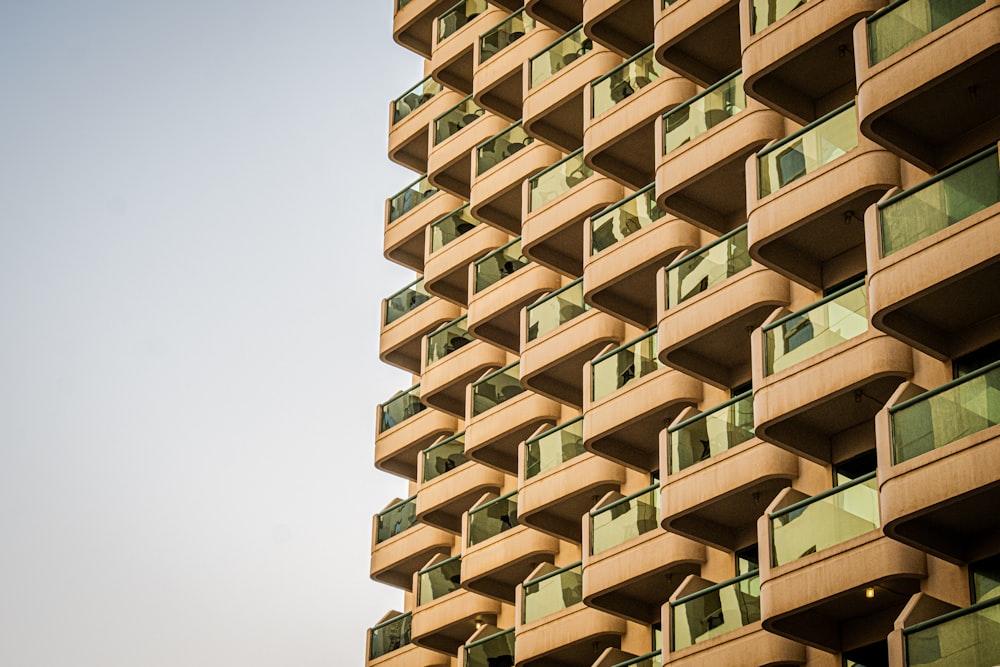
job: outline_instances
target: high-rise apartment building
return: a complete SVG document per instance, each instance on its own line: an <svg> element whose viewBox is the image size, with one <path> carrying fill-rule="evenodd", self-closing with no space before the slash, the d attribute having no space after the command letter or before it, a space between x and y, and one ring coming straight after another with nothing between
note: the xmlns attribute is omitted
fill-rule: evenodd
<svg viewBox="0 0 1000 667"><path fill-rule="evenodd" d="M425 59L425 78L390 104L389 158L412 169L416 180L386 201L384 256L414 271L414 281L383 302L380 359L413 374L412 384L377 407L375 466L408 482L407 499L389 499L373 521L371 577L403 591L403 607L371 621L365 664L390 667L906 666L991 667L1000 657L1000 0L460 0L382 0L393 3L395 41Z"/></svg>

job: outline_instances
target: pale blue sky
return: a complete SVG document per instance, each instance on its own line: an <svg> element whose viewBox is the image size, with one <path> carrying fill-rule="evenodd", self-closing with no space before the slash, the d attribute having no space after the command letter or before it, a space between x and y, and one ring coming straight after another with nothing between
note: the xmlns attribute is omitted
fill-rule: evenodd
<svg viewBox="0 0 1000 667"><path fill-rule="evenodd" d="M391 0L157 0L0 0L0 663L6 667L302 667L363 664L364 629L402 601L402 593L367 579L371 514L406 491L405 483L372 468L375 404L408 384L408 376L377 361L379 301L409 280L410 273L381 258L383 200L414 177L386 159L387 101L421 78L420 58L391 43Z"/></svg>

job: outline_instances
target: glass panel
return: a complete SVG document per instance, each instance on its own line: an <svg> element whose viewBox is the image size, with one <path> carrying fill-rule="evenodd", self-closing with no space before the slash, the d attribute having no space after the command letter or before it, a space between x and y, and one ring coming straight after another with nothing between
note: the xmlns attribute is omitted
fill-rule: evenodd
<svg viewBox="0 0 1000 667"><path fill-rule="evenodd" d="M527 135L520 121L497 135L478 145L477 150L477 176L482 174L533 142L533 138Z"/></svg>
<svg viewBox="0 0 1000 667"><path fill-rule="evenodd" d="M467 316L463 316L428 334L427 357L427 366L435 363L451 353L476 340L467 332Z"/></svg>
<svg viewBox="0 0 1000 667"><path fill-rule="evenodd" d="M662 663L662 658L660 649L655 651L624 662L618 663L612 667L661 667Z"/></svg>
<svg viewBox="0 0 1000 667"><path fill-rule="evenodd" d="M438 18L438 43L443 41L466 25L487 9L487 0L461 0Z"/></svg>
<svg viewBox="0 0 1000 667"><path fill-rule="evenodd" d="M397 503L382 511L378 516L376 543L380 543L403 532L416 524L416 514L415 497Z"/></svg>
<svg viewBox="0 0 1000 667"><path fill-rule="evenodd" d="M419 385L418 385L396 396L382 404L380 433L385 431L415 415L426 408L420 401Z"/></svg>
<svg viewBox="0 0 1000 667"><path fill-rule="evenodd" d="M515 663L514 656L514 646L515 636L513 630L506 630L476 642L465 647L466 658L464 667L514 667Z"/></svg>
<svg viewBox="0 0 1000 667"><path fill-rule="evenodd" d="M751 25L752 33L755 34L778 21L798 7L805 4L806 0L751 0Z"/></svg>
<svg viewBox="0 0 1000 667"><path fill-rule="evenodd" d="M648 187L617 204L612 208L591 218L592 232L591 255L596 254L663 217L665 213L656 205L654 188Z"/></svg>
<svg viewBox="0 0 1000 667"><path fill-rule="evenodd" d="M397 9L401 9L411 2L411 0L397 0Z"/></svg>
<svg viewBox="0 0 1000 667"><path fill-rule="evenodd" d="M708 131L746 108L746 97L744 92L741 72L736 72L664 115L664 154L668 154L680 146Z"/></svg>
<svg viewBox="0 0 1000 667"><path fill-rule="evenodd" d="M714 586L687 598L681 604L671 605L673 636L673 650L677 651L760 621L760 578L755 574L749 577L742 577L720 587Z"/></svg>
<svg viewBox="0 0 1000 667"><path fill-rule="evenodd" d="M473 229L481 223L470 215L470 205L466 205L435 221L430 225L431 235L431 245L430 250L432 254Z"/></svg>
<svg viewBox="0 0 1000 667"><path fill-rule="evenodd" d="M417 605L427 604L460 588L461 556L456 556L440 562L420 572Z"/></svg>
<svg viewBox="0 0 1000 667"><path fill-rule="evenodd" d="M833 295L768 327L764 332L765 354L765 373L769 375L780 371L864 333L868 330L866 291L864 283Z"/></svg>
<svg viewBox="0 0 1000 667"><path fill-rule="evenodd" d="M548 574L523 584L523 623L529 623L569 607L582 601L582 564L577 564L568 568Z"/></svg>
<svg viewBox="0 0 1000 667"><path fill-rule="evenodd" d="M592 370L593 400L597 400L616 391L629 382L658 370L661 366L656 354L656 332L632 342L592 362Z"/></svg>
<svg viewBox="0 0 1000 667"><path fill-rule="evenodd" d="M519 9L493 28L484 33L480 38L480 63L483 63L532 30L536 24L534 19L524 13L523 9Z"/></svg>
<svg viewBox="0 0 1000 667"><path fill-rule="evenodd" d="M473 384L473 405L472 416L476 416L524 392L524 388L520 385L519 372L519 363L515 363L489 375Z"/></svg>
<svg viewBox="0 0 1000 667"><path fill-rule="evenodd" d="M516 492L484 504L469 511L469 525L468 546L473 546L519 525L517 518L517 494Z"/></svg>
<svg viewBox="0 0 1000 667"><path fill-rule="evenodd" d="M620 102L654 81L661 76L663 68L655 59L652 45L592 84L593 104L593 117L597 117Z"/></svg>
<svg viewBox="0 0 1000 667"><path fill-rule="evenodd" d="M415 309L420 305L430 299L431 295L425 290L423 278L420 278L387 298L385 321L386 326Z"/></svg>
<svg viewBox="0 0 1000 667"><path fill-rule="evenodd" d="M370 630L370 652L369 659L373 660L402 647L410 644L411 630L411 613L405 613Z"/></svg>
<svg viewBox="0 0 1000 667"><path fill-rule="evenodd" d="M882 255L887 256L974 214L1000 202L1000 164L996 149L992 149L967 163L909 191L904 192L879 208L882 243Z"/></svg>
<svg viewBox="0 0 1000 667"><path fill-rule="evenodd" d="M546 170L531 178L529 185L530 194L529 205L529 210L536 210L574 187L592 175L593 171L584 163L582 149L570 155Z"/></svg>
<svg viewBox="0 0 1000 667"><path fill-rule="evenodd" d="M547 49L530 60L530 88L538 85L591 50L593 46L592 42L585 34L581 26L569 32L554 43Z"/></svg>
<svg viewBox="0 0 1000 667"><path fill-rule="evenodd" d="M905 632L907 667L984 667L1000 664L1000 598L992 604L976 608L969 612L958 616L951 616L945 620L914 632Z"/></svg>
<svg viewBox="0 0 1000 667"><path fill-rule="evenodd" d="M476 270L475 289L477 293L496 283L520 269L530 264L530 260L523 255L521 245L521 237L490 253L475 262Z"/></svg>
<svg viewBox="0 0 1000 667"><path fill-rule="evenodd" d="M527 337L529 341L537 339L582 314L589 308L584 301L583 279L581 278L554 292L528 307L527 312L528 330Z"/></svg>
<svg viewBox="0 0 1000 667"><path fill-rule="evenodd" d="M585 453L582 434L583 418L577 418L571 421L544 432L535 438L526 442L525 478L529 479L547 470L555 468L568 461Z"/></svg>
<svg viewBox="0 0 1000 667"><path fill-rule="evenodd" d="M484 114L484 110L476 104L471 95L434 120L435 134L434 145L441 143L467 126Z"/></svg>
<svg viewBox="0 0 1000 667"><path fill-rule="evenodd" d="M427 482L463 464L468 460L464 453L464 431L437 443L424 451L424 482Z"/></svg>
<svg viewBox="0 0 1000 667"><path fill-rule="evenodd" d="M779 566L839 544L853 538L879 528L880 520L878 501L877 479L873 473L864 478L836 488L830 493L822 494L806 501L801 505L795 505L793 510L771 515L773 551L773 565Z"/></svg>
<svg viewBox="0 0 1000 667"><path fill-rule="evenodd" d="M660 488L658 483L646 489L595 511L591 512L591 553L596 554L629 541L658 527L660 518Z"/></svg>
<svg viewBox="0 0 1000 667"><path fill-rule="evenodd" d="M444 89L441 85L428 76L394 101L393 123L397 123L419 107L432 99L435 95Z"/></svg>
<svg viewBox="0 0 1000 667"><path fill-rule="evenodd" d="M734 233L729 234L694 253L689 254L667 268L668 308L672 308L722 282L751 266L751 260L748 250L747 227L743 226Z"/></svg>
<svg viewBox="0 0 1000 667"><path fill-rule="evenodd" d="M989 599L1000 598L1000 554L979 562L971 566L972 576L972 588L973 602L981 602Z"/></svg>
<svg viewBox="0 0 1000 667"><path fill-rule="evenodd" d="M910 0L899 4L869 19L868 28L869 52L870 65L874 65L978 6L984 4L985 0Z"/></svg>
<svg viewBox="0 0 1000 667"><path fill-rule="evenodd" d="M908 401L902 409L890 411L894 461L898 464L1000 423L1000 365L994 364L992 369L984 373L965 376L943 390L937 390L916 398L913 403Z"/></svg>
<svg viewBox="0 0 1000 667"><path fill-rule="evenodd" d="M429 197L438 192L425 175L405 188L390 199L389 223L393 222Z"/></svg>
<svg viewBox="0 0 1000 667"><path fill-rule="evenodd" d="M671 472L676 473L749 440L754 437L754 425L752 393L748 392L735 400L727 402L680 424L670 432L671 442Z"/></svg>
<svg viewBox="0 0 1000 667"><path fill-rule="evenodd" d="M792 137L766 149L758 155L758 168L760 197L765 197L791 182L814 171L853 150L858 144L856 109L853 103L848 107L816 121Z"/></svg>

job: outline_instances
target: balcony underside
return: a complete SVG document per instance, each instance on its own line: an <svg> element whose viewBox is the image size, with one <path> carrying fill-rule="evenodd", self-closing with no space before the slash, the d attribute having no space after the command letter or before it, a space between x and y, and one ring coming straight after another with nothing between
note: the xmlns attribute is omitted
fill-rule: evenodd
<svg viewBox="0 0 1000 667"><path fill-rule="evenodd" d="M659 62L704 87L708 87L741 67L739 8L739 0L701 0L694 2L688 0L666 8L655 24L656 57Z"/></svg>

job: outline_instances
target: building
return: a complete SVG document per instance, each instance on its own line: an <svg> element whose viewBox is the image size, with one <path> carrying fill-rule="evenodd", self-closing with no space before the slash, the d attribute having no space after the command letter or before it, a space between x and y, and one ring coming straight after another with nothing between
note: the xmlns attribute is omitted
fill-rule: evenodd
<svg viewBox="0 0 1000 667"><path fill-rule="evenodd" d="M415 280L384 301L379 356L414 375L412 385L378 406L374 465L410 484L407 499L390 499L373 520L371 577L403 591L403 608L371 620L366 665L379 667L860 665L986 667L1000 663L1000 6L998 0L453 0L394 0L395 41L424 58L426 77L390 105L389 158L414 170L415 181L386 202L385 257L413 270Z"/></svg>

